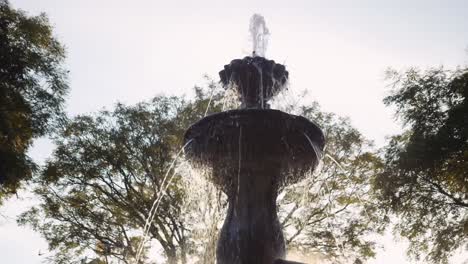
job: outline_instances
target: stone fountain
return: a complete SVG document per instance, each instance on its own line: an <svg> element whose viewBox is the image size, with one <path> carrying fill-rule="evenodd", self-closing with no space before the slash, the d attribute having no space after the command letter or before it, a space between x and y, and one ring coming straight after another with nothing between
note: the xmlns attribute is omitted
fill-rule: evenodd
<svg viewBox="0 0 468 264"><path fill-rule="evenodd" d="M253 56L234 60L220 72L221 81L225 88L233 87L237 90L241 103L241 108L214 114L206 117L194 124L186 131L185 142L190 142L185 149L186 156L194 166L210 168L210 180L227 195L229 204L227 216L219 236L217 251L217 264L258 264L293 263L281 260L285 257L285 244L281 226L278 219L276 200L280 188L288 184L292 184L302 179L317 166L320 154L324 147L325 142L323 133L317 125L303 117L288 114L278 110L269 109L268 101L285 87L288 79L288 72L283 65L259 56Z"/></svg>

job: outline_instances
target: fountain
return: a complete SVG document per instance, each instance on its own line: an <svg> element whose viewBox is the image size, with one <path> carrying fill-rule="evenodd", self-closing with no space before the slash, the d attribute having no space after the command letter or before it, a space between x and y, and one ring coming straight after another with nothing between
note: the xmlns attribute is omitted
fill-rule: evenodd
<svg viewBox="0 0 468 264"><path fill-rule="evenodd" d="M294 263L282 260L285 256L285 245L281 226L277 217L276 199L280 188L288 184L292 184L304 178L306 174L316 167L325 143L323 133L317 125L303 117L292 115L270 108L268 101L285 87L288 79L288 72L284 66L259 56L254 44L254 51L252 56L234 60L220 72L221 81L225 88L233 87L237 90L241 103L240 109L226 111L207 116L191 126L185 133L185 142L191 142L185 149L186 156L194 166L210 168L210 180L227 195L229 204L227 215L218 239L217 256L217 264L255 264Z"/></svg>

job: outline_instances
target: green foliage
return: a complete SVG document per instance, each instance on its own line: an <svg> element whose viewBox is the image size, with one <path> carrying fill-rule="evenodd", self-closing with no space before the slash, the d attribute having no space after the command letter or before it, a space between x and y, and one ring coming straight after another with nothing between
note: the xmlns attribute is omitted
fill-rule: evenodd
<svg viewBox="0 0 468 264"><path fill-rule="evenodd" d="M86 256L94 255L96 260L121 261L125 263L134 263L138 246L142 240L141 232L153 203L159 196L164 177L174 157L181 147L183 134L189 125L208 114L232 107L232 102L217 85L211 82L207 88L195 88L195 97L192 101L174 97L156 97L152 101L131 106L117 105L113 111L102 111L93 115L78 116L67 123L56 137L56 149L37 179L35 192L40 199L40 204L26 212L19 219L20 224L29 224L46 238L53 255L50 261L54 263L77 263ZM289 110L315 121L323 128L327 138L327 153L331 158L324 158L322 169L302 182L285 189L280 200L280 217L285 227L285 233L289 248L321 256L336 263L353 259L367 259L374 255L374 243L368 238L369 234L381 231L385 222L385 214L372 203L372 193L369 186L370 179L381 169L381 162L372 151L371 144L345 119L321 111L317 104L303 106L295 104L287 106ZM153 223L149 231L149 237L161 246L168 263L195 261L205 264L213 262L218 230L225 216L226 204L220 191L215 189L199 176L192 175L192 171L184 170L184 160L176 162L173 180L162 199ZM140 263L150 263L146 253L152 248L146 247Z"/></svg>
<svg viewBox="0 0 468 264"><path fill-rule="evenodd" d="M86 250L93 251L97 254L129 261L136 256L138 237L134 236L135 230L142 229L154 201L157 197L166 171L180 143L180 138L185 128L184 122L178 122L184 101L176 98L156 97L149 103L143 103L130 107L118 104L113 112L103 111L95 115L84 115L74 118L59 134L56 141L57 148L37 180L38 187L34 190L41 200L41 204L22 215L19 223L28 223L41 232L49 243L50 248L59 254L68 253L70 262ZM150 237L158 240L166 251L174 253L178 245L183 239L183 227L178 218L183 191L175 185L171 185L161 202L156 218L150 230Z"/></svg>
<svg viewBox="0 0 468 264"><path fill-rule="evenodd" d="M409 254L418 259L424 255L426 260L433 263L448 263L448 258L456 249L467 245L468 239L468 120L468 69L450 71L439 68L423 72L411 69L404 73L391 72L389 77L393 80L394 88L392 94L385 98L384 103L396 107L396 114L404 123L407 129L404 133L392 137L385 153L385 171L376 178L375 185L385 206L389 207L400 218L396 230L410 241Z"/></svg>
<svg viewBox="0 0 468 264"><path fill-rule="evenodd" d="M292 250L321 256L322 261L328 260L334 263L348 263L352 260L367 259L375 256L375 242L370 239L370 234L382 232L387 221L385 211L381 210L375 202L371 188L371 179L382 170L382 162L372 150L372 144L363 137L356 129L352 127L348 119L338 117L334 114L321 111L317 103L311 105L301 106L288 106L289 110L316 122L323 129L326 139L326 147L321 165L316 172L308 176L306 180L285 189L279 202L281 220L283 225L288 246Z"/></svg>
<svg viewBox="0 0 468 264"><path fill-rule="evenodd" d="M186 194L181 184L182 175L176 170L167 171L180 149L184 132L191 123L202 118L205 113L209 101L208 96L218 98L217 94L205 93L201 88L196 88L196 101L187 101L182 98L158 96L146 103L142 103L132 106L117 105L113 111L102 111L93 115L82 115L76 117L60 130L55 139L56 149L36 180L35 193L41 201L39 205L22 214L18 220L20 224L28 224L41 233L49 243L49 248L54 254L50 260L54 263L79 263L80 259L93 253L101 259L117 260L126 263L134 263L142 237L141 231L144 227L154 201L158 198L165 182L165 175L175 175L161 200L153 222L150 227L148 236L159 243L169 263L174 263L180 258L184 259L188 253L187 231L182 220L182 207ZM139 263L149 263L144 254ZM150 248L146 247L144 253Z"/></svg>
<svg viewBox="0 0 468 264"><path fill-rule="evenodd" d="M29 178L36 167L26 153L31 144L33 139L47 134L59 122L65 118L62 109L65 95L68 89L66 81L66 71L61 67L66 54L64 48L52 35L52 29L45 14L37 16L27 16L24 12L13 9L6 0L0 0L0 197L14 192L20 186L20 180Z"/></svg>

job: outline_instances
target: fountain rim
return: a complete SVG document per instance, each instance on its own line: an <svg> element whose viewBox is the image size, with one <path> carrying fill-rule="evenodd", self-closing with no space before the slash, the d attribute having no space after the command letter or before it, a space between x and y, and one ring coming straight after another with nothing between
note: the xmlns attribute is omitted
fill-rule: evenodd
<svg viewBox="0 0 468 264"><path fill-rule="evenodd" d="M308 119L302 116L298 115L290 114L277 109L253 108L244 108L242 109L234 109L215 113L208 115L194 123L187 129L184 135L184 142L187 142L194 137L188 137L189 135L196 127L203 126L204 123L208 123L212 121L217 120L232 119L235 115L239 116L246 115L252 118L252 114L257 115L263 115L263 117L273 117L277 118L281 116L286 117L292 119L299 120L296 122L302 122L308 125L315 132L317 132L318 136L317 138L317 134L313 139L318 139L319 146L322 151L326 143L325 138L322 130L315 122Z"/></svg>
<svg viewBox="0 0 468 264"><path fill-rule="evenodd" d="M319 164L325 144L324 134L318 125L304 117L290 114L274 109L262 109L251 108L247 109L236 109L209 115L195 123L187 130L184 136L184 142L191 142L184 151L194 168L209 168L215 170L227 170L231 172L221 177L218 173L211 179L220 186L225 186L221 183L231 177L231 173L239 170L235 165L239 162L239 147L235 146L240 138L240 133L250 135L249 142L255 144L247 148L251 154L247 160L243 159L244 168L252 169L258 161L260 165L270 161L273 166L279 166L280 174L279 182L281 186L292 184L304 178L306 172L315 169ZM252 135L260 136L271 131L273 135L259 138L259 141L252 141ZM266 127L262 126L270 120L280 120L272 126ZM241 128L247 128L253 124L253 130L240 132ZM265 146L272 146L267 148L270 152L258 151ZM301 139L289 141L290 139L299 137ZM225 138L223 131L227 131ZM223 139L235 139L226 141Z"/></svg>

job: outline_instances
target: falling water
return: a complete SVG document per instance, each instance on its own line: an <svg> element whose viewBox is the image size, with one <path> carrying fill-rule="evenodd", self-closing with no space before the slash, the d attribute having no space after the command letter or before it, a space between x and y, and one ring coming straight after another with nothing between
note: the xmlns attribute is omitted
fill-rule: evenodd
<svg viewBox="0 0 468 264"><path fill-rule="evenodd" d="M325 154L325 156L331 160L344 172L346 172L346 171L340 163L330 155L329 154ZM371 218L365 207L363 202L359 195L355 197L359 200L359 202L363 204L363 209L369 220L371 220ZM350 180L350 176L349 175L345 173L345 174Z"/></svg>
<svg viewBox="0 0 468 264"><path fill-rule="evenodd" d="M260 81L259 85L260 89L258 89L260 101L261 101L261 108L263 109L265 108L264 103L264 92L263 77L263 73L262 69L257 63L253 62L252 64L254 65L258 72L259 76L259 81ZM271 79L274 81L274 78Z"/></svg>
<svg viewBox="0 0 468 264"><path fill-rule="evenodd" d="M304 131L303 133L304 135L307 139L313 150L316 155L317 161L320 161L322 157L322 155L323 155L321 150L316 146L310 138Z"/></svg>
<svg viewBox="0 0 468 264"><path fill-rule="evenodd" d="M221 100L222 104L222 111L226 111L228 109L235 109L240 107L239 98L239 96L236 91L232 84L225 91Z"/></svg>
<svg viewBox="0 0 468 264"><path fill-rule="evenodd" d="M222 106L221 111L225 111L227 109L232 109L239 108L239 97L235 90L235 86L234 84L230 84L227 88L222 91L221 97L220 101ZM215 90L219 88L215 86L216 87L212 87L209 98L207 106L204 112L204 116L202 117L206 117L212 106L214 96L218 92Z"/></svg>
<svg viewBox="0 0 468 264"><path fill-rule="evenodd" d="M216 188L216 186L208 180L211 173L211 168L207 167L192 166L188 166L183 178L182 183L187 190L183 203L182 211L191 213L187 213L182 213L183 217L182 221L187 229L193 232L191 235L194 239L194 248L200 251L198 256L193 259L191 263L203 263L210 264L215 263L216 242L218 237L218 231L221 227L227 208L225 205L226 201L226 197L222 191ZM196 215L190 212L193 208L197 208Z"/></svg>
<svg viewBox="0 0 468 264"><path fill-rule="evenodd" d="M326 157L328 158L344 172L346 172L346 171L342 165L335 159L330 155L329 154L325 154Z"/></svg>
<svg viewBox="0 0 468 264"><path fill-rule="evenodd" d="M157 199L153 203L147 218L146 219L143 232L143 236L142 240L139 245L137 250L136 263L138 263L142 253L144 245L146 242L149 231L152 224L158 208L161 201L167 189L170 185L176 173L176 170L168 179L168 175L175 165L176 161L183 152L183 150L194 140L191 139L181 148L174 158L172 162L167 170L162 182L161 187L157 195ZM167 184L165 183L167 179Z"/></svg>
<svg viewBox="0 0 468 264"><path fill-rule="evenodd" d="M210 95L208 103L206 109L204 113L204 117L206 117L207 114L211 105L211 104L215 91L214 87L211 92L211 95Z"/></svg>
<svg viewBox="0 0 468 264"><path fill-rule="evenodd" d="M249 30L251 35L252 47L252 51L254 56L258 56L265 57L266 50L270 33L266 25L265 20L263 16L258 14L254 14L250 20L250 25Z"/></svg>
<svg viewBox="0 0 468 264"><path fill-rule="evenodd" d="M310 139L307 135L308 134L303 133L306 138L307 138L317 157L320 162L321 159L323 154L322 153L319 149ZM350 180L350 177L346 172L345 168L335 159L329 154L327 153L325 153L325 157L329 158L333 163L339 167L341 171L345 173L345 174ZM370 215L369 215L364 206L364 210L366 214L369 218L370 220ZM357 196L357 198L362 204L363 202L359 196Z"/></svg>
<svg viewBox="0 0 468 264"><path fill-rule="evenodd" d="M240 181L241 175L242 157L242 147L241 149L242 143L242 126L240 126L239 131L239 138L238 142L239 148L238 153L239 151L238 160L238 167L237 184L237 192L236 199L238 199L240 190Z"/></svg>
<svg viewBox="0 0 468 264"><path fill-rule="evenodd" d="M252 53L254 57L256 56L265 57L266 50L268 42L268 39L270 34L263 16L259 14L254 14L250 20L250 25L249 30L251 35L252 47ZM260 80L260 89L259 89L261 104L261 109L265 108L264 103L264 92L262 70L258 65L254 63L254 65L259 72Z"/></svg>
<svg viewBox="0 0 468 264"><path fill-rule="evenodd" d="M350 177L346 172L345 168L335 159L329 154L327 153L323 154L319 149L310 139L307 135L306 133L303 133L309 142L311 147L312 147L317 157L319 162L321 161L322 157L326 157L330 159L341 171L345 173L345 174L350 180ZM372 219L371 218L365 207L363 202L359 195L355 196L362 205L363 203L363 210L370 221ZM328 211L332 208L329 208L326 212L327 217L330 217L330 212ZM344 252L344 246L341 244L339 244L340 249ZM327 182L325 181L324 183L327 188ZM329 222L328 225L330 224Z"/></svg>

